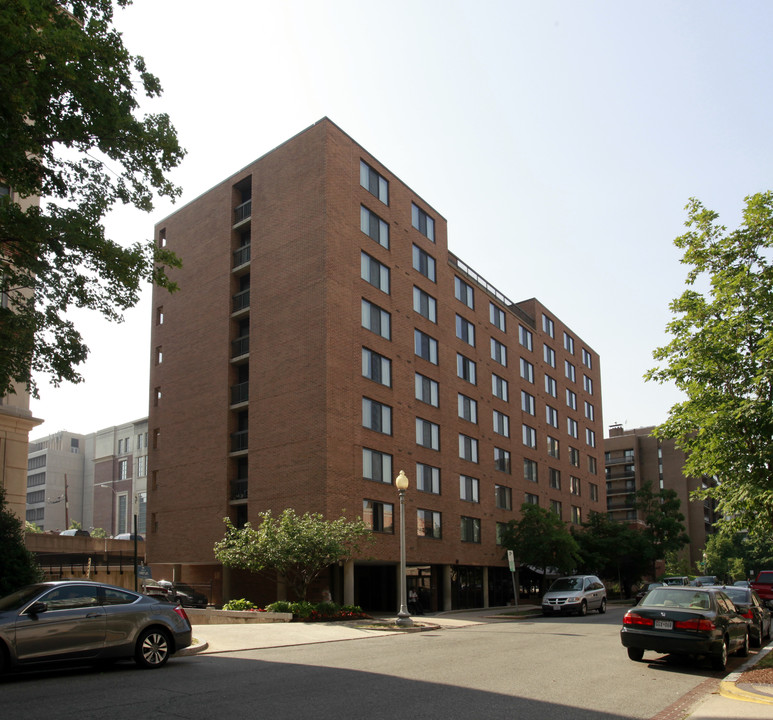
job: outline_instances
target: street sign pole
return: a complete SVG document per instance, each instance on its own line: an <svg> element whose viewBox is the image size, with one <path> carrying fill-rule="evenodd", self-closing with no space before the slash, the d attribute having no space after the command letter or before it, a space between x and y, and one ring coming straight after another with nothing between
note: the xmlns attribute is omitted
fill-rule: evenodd
<svg viewBox="0 0 773 720"><path fill-rule="evenodd" d="M517 578L517 571L515 562L514 553L512 550L508 550L507 553L508 561L513 584L514 596L514 602L516 610L518 609L519 601L519 596Z"/></svg>

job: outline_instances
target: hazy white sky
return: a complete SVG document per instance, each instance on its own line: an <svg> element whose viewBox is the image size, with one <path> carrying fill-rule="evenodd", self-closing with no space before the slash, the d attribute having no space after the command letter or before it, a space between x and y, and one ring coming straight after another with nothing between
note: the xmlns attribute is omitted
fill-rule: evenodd
<svg viewBox="0 0 773 720"><path fill-rule="evenodd" d="M738 224L744 196L772 188L770 69L773 65L773 3L760 0L629 1L541 0L392 0L388 3L359 0L134 0L134 6L115 14L129 51L143 56L164 87L164 96L147 105L148 111L169 113L189 154L174 177L188 201L326 115L402 179L448 220L449 249L514 301L536 296L601 355L604 426L617 422L633 427L660 423L678 397L673 389L643 382L642 375L652 364L652 349L667 342L668 303L682 292L685 273L672 240L684 231L684 206L692 195L717 212L728 229ZM41 400L31 403L33 414L45 420L32 437L67 429L85 433L145 416L148 411L150 290L119 326L92 315L81 316L81 328L91 352L81 385L53 388L41 379ZM126 243L152 238L153 225L175 209L161 201L151 216L125 209L107 220L112 238Z"/></svg>

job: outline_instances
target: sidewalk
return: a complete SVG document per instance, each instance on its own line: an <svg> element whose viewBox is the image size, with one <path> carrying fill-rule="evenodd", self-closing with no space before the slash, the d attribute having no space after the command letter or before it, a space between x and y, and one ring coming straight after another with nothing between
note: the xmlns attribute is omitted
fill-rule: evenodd
<svg viewBox="0 0 773 720"><path fill-rule="evenodd" d="M200 642L179 652L177 656L226 653L241 650L250 650L308 644L346 641L393 634L397 632L416 632L455 628L485 623L513 621L514 616L501 614L501 608L458 611L413 617L415 627L408 629L381 629L378 623L387 620L387 616L368 621L305 623L274 623L199 625L193 626L193 636ZM674 706L656 716L660 720L773 720L773 686L760 684L752 685L739 682L741 675L773 649L773 641L741 667L720 681L718 689L716 683L705 683L706 689L696 687L695 693L705 692L704 697L693 702L689 714ZM519 610L540 614L541 610L536 606L522 605Z"/></svg>

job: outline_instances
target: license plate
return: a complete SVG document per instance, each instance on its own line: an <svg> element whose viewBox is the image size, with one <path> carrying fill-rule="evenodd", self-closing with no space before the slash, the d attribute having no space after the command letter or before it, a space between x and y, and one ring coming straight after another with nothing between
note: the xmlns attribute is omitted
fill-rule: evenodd
<svg viewBox="0 0 773 720"><path fill-rule="evenodd" d="M553 608L552 608L554 612L560 612L561 609L560 606L553 606Z"/></svg>
<svg viewBox="0 0 773 720"><path fill-rule="evenodd" d="M673 620L655 620L654 627L656 629L669 630L673 630Z"/></svg>

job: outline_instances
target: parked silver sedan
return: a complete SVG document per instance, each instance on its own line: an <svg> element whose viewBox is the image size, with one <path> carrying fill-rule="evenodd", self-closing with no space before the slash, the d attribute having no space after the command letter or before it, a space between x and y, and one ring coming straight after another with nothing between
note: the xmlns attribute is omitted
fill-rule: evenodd
<svg viewBox="0 0 773 720"><path fill-rule="evenodd" d="M45 582L28 586L0 600L0 673L7 669L27 667L42 663L62 662L79 663L110 659L133 658L140 667L149 669L162 667L172 654L190 645L192 634L190 622L182 607L118 587L94 582L69 580Z"/></svg>

